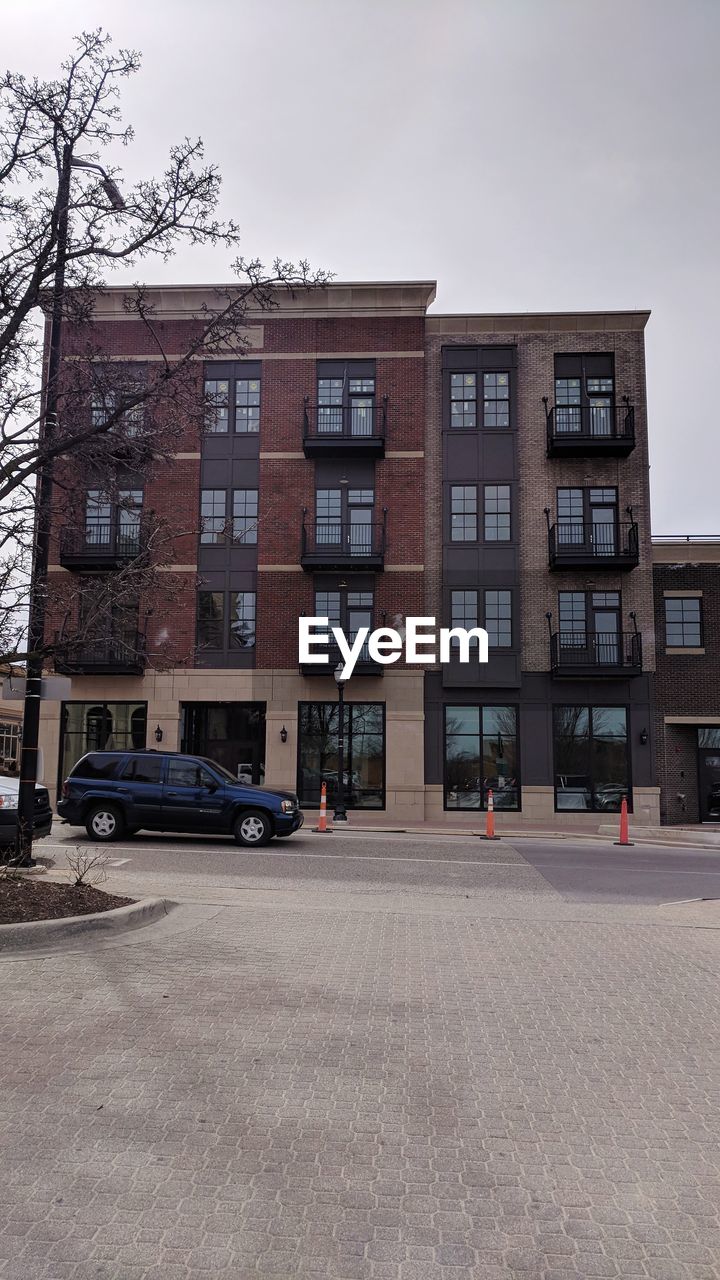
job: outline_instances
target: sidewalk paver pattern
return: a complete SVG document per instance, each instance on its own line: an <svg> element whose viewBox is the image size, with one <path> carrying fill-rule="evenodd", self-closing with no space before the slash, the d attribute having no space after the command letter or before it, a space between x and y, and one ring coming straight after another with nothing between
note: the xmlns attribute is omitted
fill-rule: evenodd
<svg viewBox="0 0 720 1280"><path fill-rule="evenodd" d="M720 1274L720 932L665 924L654 911L631 924L530 918L495 920L443 910L412 913L412 887L393 911L354 906L348 893L320 911L308 895L276 908L252 902L220 908L212 920L183 933L159 936L150 928L130 944L2 963L0 1029L3 1093L0 1115L0 1280L189 1280L196 1277L329 1277L333 1280L481 1280L645 1277L649 1280L715 1280Z"/></svg>

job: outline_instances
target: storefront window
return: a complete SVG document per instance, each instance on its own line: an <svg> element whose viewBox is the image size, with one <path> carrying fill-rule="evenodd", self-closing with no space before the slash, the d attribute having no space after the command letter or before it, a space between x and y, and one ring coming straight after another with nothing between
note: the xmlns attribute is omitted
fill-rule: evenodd
<svg viewBox="0 0 720 1280"><path fill-rule="evenodd" d="M628 746L627 709L623 707L608 707L563 706L554 708L554 738L556 810L619 811L623 797L631 802Z"/></svg>
<svg viewBox="0 0 720 1280"><path fill-rule="evenodd" d="M144 748L146 744L147 704L134 702L114 703L72 702L62 704L59 771L61 781L67 777L75 763L88 751L119 751Z"/></svg>
<svg viewBox="0 0 720 1280"><path fill-rule="evenodd" d="M698 728L698 747L715 750L720 750L720 726L706 726Z"/></svg>
<svg viewBox="0 0 720 1280"><path fill-rule="evenodd" d="M384 807L385 737L384 703L344 703L344 798L347 807L357 809L380 809ZM338 783L338 702L299 703L299 740L298 793L301 804L307 807L315 807L319 804L322 782L326 782L328 806L335 803Z"/></svg>
<svg viewBox="0 0 720 1280"><path fill-rule="evenodd" d="M515 706L446 706L445 713L445 809L487 809L488 794L492 789L494 808L517 810L520 806L520 783L517 744L517 714Z"/></svg>

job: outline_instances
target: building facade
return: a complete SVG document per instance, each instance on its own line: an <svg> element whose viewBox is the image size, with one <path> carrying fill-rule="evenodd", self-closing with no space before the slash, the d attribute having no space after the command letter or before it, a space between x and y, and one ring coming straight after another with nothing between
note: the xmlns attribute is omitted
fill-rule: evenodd
<svg viewBox="0 0 720 1280"><path fill-rule="evenodd" d="M166 581L124 621L109 620L106 640L55 653L56 666L72 675L72 697L60 708L43 708L45 779L51 786L89 748L152 745L210 755L247 780L296 789L305 808L316 808L324 781L331 800L337 785L337 690L332 676L298 664L297 617L326 616L352 636L363 626L400 628L408 616L435 617L439 626L485 626L490 641L489 663L461 663L455 648L446 663L379 665L365 650L346 689L344 790L349 808L394 823L476 824L490 792L510 824L599 827L627 796L636 823L658 822L653 695L655 660L644 353L645 312L445 316L432 313L433 282L331 285L296 297L283 296L275 310L248 317L251 348L236 359L197 361L197 396L213 406L206 430L178 440L171 463L117 476L111 495L80 465L63 479L78 501L57 534L52 573L85 576L89 590L132 552L150 510L175 531ZM102 356L141 379L154 358L149 336L123 310L121 289L99 298L94 321ZM158 289L156 310L181 350L185 331L212 290ZM141 637L130 662L113 629L128 626Z"/></svg>
<svg viewBox="0 0 720 1280"><path fill-rule="evenodd" d="M657 651L656 695L656 729L658 770L661 787L661 820L669 824L720 822L720 538L658 538L653 541Z"/></svg>

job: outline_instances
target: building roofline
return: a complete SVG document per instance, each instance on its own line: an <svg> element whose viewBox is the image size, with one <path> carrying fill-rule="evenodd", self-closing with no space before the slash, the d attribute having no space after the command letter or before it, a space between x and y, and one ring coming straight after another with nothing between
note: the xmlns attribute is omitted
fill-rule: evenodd
<svg viewBox="0 0 720 1280"><path fill-rule="evenodd" d="M439 313L433 312L427 316L427 327L429 333L450 334L483 332L572 332L632 330L641 331L645 329L652 311L635 309L611 311L555 311L545 312Z"/></svg>
<svg viewBox="0 0 720 1280"><path fill-rule="evenodd" d="M256 321L266 318L290 316L294 318L333 316L375 316L384 315L424 317L435 296L436 281L371 281L353 282L333 281L328 284L291 290L282 286L275 286L272 290L277 306L267 311L249 301L247 315ZM235 281L224 284L175 284L146 286L145 293L164 318L189 318L202 312L214 312L224 307L226 295L243 290L242 282ZM124 309L124 297L133 292L133 285L106 285L93 291L95 300L94 315L97 320L108 318L132 318Z"/></svg>
<svg viewBox="0 0 720 1280"><path fill-rule="evenodd" d="M720 563L720 535L654 535L652 539L652 562L657 565L670 565L708 563Z"/></svg>

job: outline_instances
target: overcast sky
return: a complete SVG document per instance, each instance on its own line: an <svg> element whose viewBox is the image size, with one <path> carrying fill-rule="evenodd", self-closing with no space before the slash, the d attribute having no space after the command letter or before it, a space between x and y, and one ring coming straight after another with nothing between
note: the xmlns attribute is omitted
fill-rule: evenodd
<svg viewBox="0 0 720 1280"><path fill-rule="evenodd" d="M198 133L224 174L224 212L241 222L247 256L305 258L345 279L438 279L437 311L510 311L651 308L647 345L654 533L720 533L720 381L717 374L720 86L720 0L201 0L0 0L0 62L19 70L50 77L78 31L105 26L119 43L143 51L143 70L125 87L123 111L138 135L131 150L110 156L133 179L160 170L171 142ZM149 280L219 281L230 275L223 250L192 251L146 270Z"/></svg>

